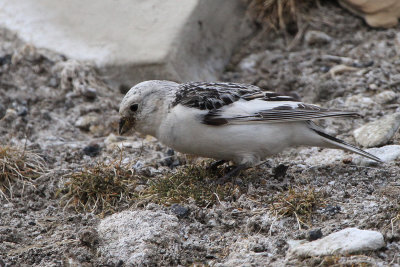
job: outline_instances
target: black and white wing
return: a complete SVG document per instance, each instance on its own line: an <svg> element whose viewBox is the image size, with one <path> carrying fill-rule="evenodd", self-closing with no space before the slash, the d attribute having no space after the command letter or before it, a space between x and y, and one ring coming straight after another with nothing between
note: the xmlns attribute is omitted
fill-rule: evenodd
<svg viewBox="0 0 400 267"><path fill-rule="evenodd" d="M177 91L173 105L181 104L188 107L197 108L201 110L212 110L219 109L222 107L227 106L241 99L244 95L262 92L260 88L256 86L236 83L214 82L192 82L181 84L179 90Z"/></svg>
<svg viewBox="0 0 400 267"><path fill-rule="evenodd" d="M272 123L298 121L305 121L315 119L330 117L338 117L359 116L354 112L324 109L315 105L303 103L291 97L278 94L274 92L266 91L262 91L259 87L255 86L235 83L208 83L200 82L198 83L188 83L182 84L180 89L177 93L174 105L180 104L188 107L197 108L201 110L207 110L202 119L203 124L214 125L253 123Z"/></svg>

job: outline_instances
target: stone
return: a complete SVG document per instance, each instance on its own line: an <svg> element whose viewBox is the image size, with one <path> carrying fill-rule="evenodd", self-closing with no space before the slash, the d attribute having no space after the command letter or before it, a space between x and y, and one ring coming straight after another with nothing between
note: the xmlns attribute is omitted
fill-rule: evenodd
<svg viewBox="0 0 400 267"><path fill-rule="evenodd" d="M331 255L345 255L365 251L377 250L385 246L383 235L376 231L364 230L360 230L356 228L347 228L331 234L323 238L310 242L294 240L289 241L289 254L301 257L324 256Z"/></svg>
<svg viewBox="0 0 400 267"><path fill-rule="evenodd" d="M398 99L398 94L390 90L386 90L374 96L375 101L380 104L387 104L392 103L396 100Z"/></svg>
<svg viewBox="0 0 400 267"><path fill-rule="evenodd" d="M179 249L181 242L179 235L180 227L176 216L167 214L161 211L143 210L138 210L134 211L126 211L114 214L102 220L99 225L97 231L99 235L99 245L98 252L110 262L115 264L121 259L126 266L148 266L163 265L162 262L163 257L167 258L174 254L179 253ZM174 266L178 263L168 262Z"/></svg>
<svg viewBox="0 0 400 267"><path fill-rule="evenodd" d="M374 91L378 89L378 86L376 84L372 83L371 85L370 83L368 87L369 89Z"/></svg>
<svg viewBox="0 0 400 267"><path fill-rule="evenodd" d="M94 115L84 115L86 116L79 117L77 121L75 122L75 126L82 130L87 131L89 131L90 127L98 121L98 117Z"/></svg>
<svg viewBox="0 0 400 267"><path fill-rule="evenodd" d="M340 5L347 9L353 13L364 18L367 24L373 27L381 27L388 28L396 26L398 22L398 18L400 17L400 1L396 0L378 0L380 1L372 0L339 0Z"/></svg>
<svg viewBox="0 0 400 267"><path fill-rule="evenodd" d="M96 98L97 94L97 90L94 88L86 88L86 89L82 91L82 95L85 97L89 100L94 100Z"/></svg>
<svg viewBox="0 0 400 267"><path fill-rule="evenodd" d="M216 80L228 61L234 49L243 38L251 34L252 30L245 17L246 5L242 0L223 1L219 0L172 0L168 1L156 0L120 0L86 1L74 0L57 2L50 0L14 0L0 2L0 25L15 32L25 41L37 47L49 49L73 59L91 62L104 74L109 78L115 88L122 84L132 86L140 81L152 79L162 79L180 81L205 80Z"/></svg>
<svg viewBox="0 0 400 267"><path fill-rule="evenodd" d="M178 218L183 218L188 217L189 213L190 215L190 210L188 208L178 204L173 204L170 209Z"/></svg>
<svg viewBox="0 0 400 267"><path fill-rule="evenodd" d="M127 138L123 136L116 136L116 135L112 133L110 134L105 138L104 142L107 146L115 143L125 141Z"/></svg>
<svg viewBox="0 0 400 267"><path fill-rule="evenodd" d="M4 116L3 116L2 120L3 120L7 122L11 122L15 120L17 118L18 114L16 110L12 109L7 109Z"/></svg>
<svg viewBox="0 0 400 267"><path fill-rule="evenodd" d="M366 124L355 130L354 130L353 134L357 143L365 147L372 147L384 145L392 138L397 131L400 126L400 112L389 115L385 116L382 118L372 122Z"/></svg>
<svg viewBox="0 0 400 267"><path fill-rule="evenodd" d="M307 234L307 240L309 241L313 241L319 239L323 236L321 229L313 229L315 230L310 230Z"/></svg>
<svg viewBox="0 0 400 267"><path fill-rule="evenodd" d="M307 31L304 38L305 42L309 45L322 44L328 43L332 41L332 38L328 35L325 33L320 31L310 30L311 31Z"/></svg>
<svg viewBox="0 0 400 267"><path fill-rule="evenodd" d="M90 156L90 157L94 157L99 155L101 151L101 146L100 148L99 144L90 144L86 146L82 150L84 154Z"/></svg>
<svg viewBox="0 0 400 267"><path fill-rule="evenodd" d="M388 145L383 147L366 149L366 151L380 158L383 162L388 163L395 160L400 158L400 145ZM354 164L365 166L374 165L378 164L376 162L364 157L358 156L356 156L353 160Z"/></svg>

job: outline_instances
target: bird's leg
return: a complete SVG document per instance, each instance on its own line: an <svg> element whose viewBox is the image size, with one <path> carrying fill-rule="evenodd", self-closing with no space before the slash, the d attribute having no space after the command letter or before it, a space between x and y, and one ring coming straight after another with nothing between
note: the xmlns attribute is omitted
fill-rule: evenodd
<svg viewBox="0 0 400 267"><path fill-rule="evenodd" d="M246 164L242 164L235 167L230 171L222 177L217 180L216 183L219 184L223 184L235 177L243 170L248 168L249 166Z"/></svg>
<svg viewBox="0 0 400 267"><path fill-rule="evenodd" d="M209 165L208 170L213 171L217 170L217 167L225 163L227 161L225 160L217 160L219 161L215 161Z"/></svg>

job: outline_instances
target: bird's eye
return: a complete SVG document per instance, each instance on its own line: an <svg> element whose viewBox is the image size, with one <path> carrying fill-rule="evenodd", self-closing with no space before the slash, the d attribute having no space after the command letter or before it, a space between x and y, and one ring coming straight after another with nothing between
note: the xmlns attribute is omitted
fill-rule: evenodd
<svg viewBox="0 0 400 267"><path fill-rule="evenodd" d="M133 104L130 106L130 110L133 112L136 112L138 109L138 104Z"/></svg>

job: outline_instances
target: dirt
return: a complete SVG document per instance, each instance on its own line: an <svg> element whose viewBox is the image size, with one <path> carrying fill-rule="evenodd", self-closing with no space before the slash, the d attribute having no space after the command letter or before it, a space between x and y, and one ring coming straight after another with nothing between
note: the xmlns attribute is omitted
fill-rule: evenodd
<svg viewBox="0 0 400 267"><path fill-rule="evenodd" d="M108 87L106 79L98 76L92 66L68 59L64 56L36 48L19 40L14 34L2 29L0 33L0 134L0 144L28 150L40 155L47 164L47 172L36 179L15 181L9 184L8 191L0 195L0 266L124 266L125 262L103 256L98 249L97 225L105 214L76 210L63 199L63 188L68 181L68 175L100 162L110 164L119 160L150 177L162 177L193 161L184 155L175 153L152 138L135 135L129 138L116 136L118 124L118 105L124 94ZM353 154L332 150L312 148L293 148L269 159L263 164L242 173L234 190L230 199L203 208L189 201L174 208L149 202L122 204L114 211L130 209L155 210L177 216L180 227L187 240L178 252L148 259L148 265L189 265L195 263L224 266L295 265L366 264L383 266L400 264L400 161L396 160L387 164L365 167L352 164ZM236 51L221 80L255 84L264 89L285 93L328 108L357 110L363 116L355 119L336 119L321 121L327 132L354 144L352 130L386 115L400 111L397 98L384 102L375 101L378 94L386 90L393 91L398 98L400 87L400 26L390 29L371 29L361 20L332 3L325 3L303 18L298 35L261 30ZM364 252L351 256L297 258L288 256L289 240L305 239L320 228L323 236L348 227L376 230L384 235L386 247L377 251ZM293 193L300 199L309 197L298 192L316 193L312 211L299 218L278 208L283 199ZM400 136L398 132L388 144L399 144Z"/></svg>

